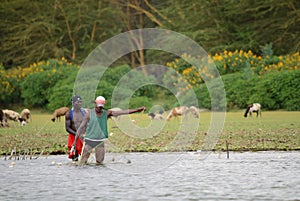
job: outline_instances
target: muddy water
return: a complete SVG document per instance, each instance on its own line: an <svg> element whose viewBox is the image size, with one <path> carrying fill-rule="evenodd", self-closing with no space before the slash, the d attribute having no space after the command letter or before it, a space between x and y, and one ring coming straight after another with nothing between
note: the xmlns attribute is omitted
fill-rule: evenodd
<svg viewBox="0 0 300 201"><path fill-rule="evenodd" d="M107 154L104 165L96 166L92 155L90 161L91 165L79 166L69 161L66 155L42 157L35 160L5 160L1 157L0 164L0 200L7 200L282 200L300 200L300 152L259 152L231 153L228 160L225 153L211 153L207 155L200 153L185 153L137 153Z"/></svg>

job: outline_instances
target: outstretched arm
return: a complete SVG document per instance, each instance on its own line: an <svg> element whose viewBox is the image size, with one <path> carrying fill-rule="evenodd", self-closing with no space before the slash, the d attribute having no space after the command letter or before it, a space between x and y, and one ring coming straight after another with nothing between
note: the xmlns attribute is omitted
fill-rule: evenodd
<svg viewBox="0 0 300 201"><path fill-rule="evenodd" d="M124 110L117 111L107 110L107 116L108 118L112 116L117 116L130 114L138 112L145 111L146 109L143 105L142 107L134 109Z"/></svg>

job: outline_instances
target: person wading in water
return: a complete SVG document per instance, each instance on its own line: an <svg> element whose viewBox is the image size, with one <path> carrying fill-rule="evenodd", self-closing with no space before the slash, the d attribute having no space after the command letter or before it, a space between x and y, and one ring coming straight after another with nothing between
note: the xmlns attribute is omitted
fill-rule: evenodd
<svg viewBox="0 0 300 201"><path fill-rule="evenodd" d="M74 161L78 161L78 156L81 154L83 145L82 139L77 141L75 149L71 151L72 146L75 139L76 132L80 125L83 119L86 112L82 107L82 98L78 95L74 95L71 100L72 104L72 109L68 111L65 115L65 128L68 133L69 133L68 138L68 157Z"/></svg>
<svg viewBox="0 0 300 201"><path fill-rule="evenodd" d="M146 110L145 106L135 109L123 110L119 111L105 110L104 107L105 103L105 99L103 96L99 96L94 100L95 106L93 109L88 110L81 124L76 133L75 139L71 151L75 150L76 144L79 137L82 138L82 136L85 132L84 143L85 143L82 154L80 164L86 164L93 148L95 148L95 155L97 164L102 164L103 160L104 160L105 154L104 140L108 138L107 120L109 117L130 114Z"/></svg>

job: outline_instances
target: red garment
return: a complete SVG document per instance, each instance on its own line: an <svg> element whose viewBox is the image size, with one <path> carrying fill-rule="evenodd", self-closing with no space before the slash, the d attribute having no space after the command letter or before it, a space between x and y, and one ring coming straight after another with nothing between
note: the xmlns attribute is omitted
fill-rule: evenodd
<svg viewBox="0 0 300 201"><path fill-rule="evenodd" d="M76 144L76 152L70 153L70 151L72 147L73 143L75 139L75 135L71 134L69 134L68 137L68 156L71 160L72 158L72 156L78 154L76 155L81 154L82 150L83 144L82 140L79 137Z"/></svg>

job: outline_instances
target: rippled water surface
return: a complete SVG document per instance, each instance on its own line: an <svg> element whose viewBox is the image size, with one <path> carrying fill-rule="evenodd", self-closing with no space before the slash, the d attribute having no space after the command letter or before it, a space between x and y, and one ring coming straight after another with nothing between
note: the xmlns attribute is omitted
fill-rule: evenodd
<svg viewBox="0 0 300 201"><path fill-rule="evenodd" d="M228 160L225 153L219 153L203 154L191 152L192 153L137 153L107 154L104 165L96 166L92 155L90 165L79 166L69 161L66 155L41 157L35 160L5 160L1 157L0 164L0 200L7 200L300 200L300 152L259 152L231 153Z"/></svg>

